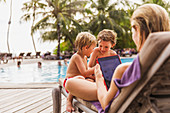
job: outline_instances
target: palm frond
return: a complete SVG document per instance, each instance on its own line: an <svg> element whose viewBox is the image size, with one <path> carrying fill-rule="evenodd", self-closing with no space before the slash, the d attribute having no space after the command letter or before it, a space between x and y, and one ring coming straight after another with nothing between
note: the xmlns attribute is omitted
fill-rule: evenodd
<svg viewBox="0 0 170 113"><path fill-rule="evenodd" d="M25 14L20 18L20 22L24 21L28 21L31 20L31 15L33 14L28 13L26 14Z"/></svg>
<svg viewBox="0 0 170 113"><path fill-rule="evenodd" d="M33 26L32 31L33 33L38 30L41 30L49 28L51 26L53 26L53 23L49 23L48 21L50 17L48 16L45 17L39 21Z"/></svg>
<svg viewBox="0 0 170 113"><path fill-rule="evenodd" d="M42 37L43 41L48 41L46 40L51 41L57 40L57 32L55 31L48 31L44 32L41 36L41 39Z"/></svg>

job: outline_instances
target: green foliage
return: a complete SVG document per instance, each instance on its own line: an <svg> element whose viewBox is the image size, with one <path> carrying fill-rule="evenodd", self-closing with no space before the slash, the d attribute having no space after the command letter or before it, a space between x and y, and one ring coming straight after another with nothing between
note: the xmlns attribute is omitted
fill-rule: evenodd
<svg viewBox="0 0 170 113"><path fill-rule="evenodd" d="M85 1L81 0L46 0L46 3L42 4L40 0L36 0L36 9L42 9L38 11L40 12L35 12L35 14L40 15L41 15L42 18L32 27L32 33L34 33L39 30L41 31L41 38L45 41L49 40L52 41L61 39L65 42L61 43L59 47L60 47L61 51L72 50L74 47L74 41L78 33L82 31L86 31L90 32L96 36L101 30L106 29L110 29L114 30L117 34L118 38L117 39L117 43L115 48L135 48L135 45L131 37L132 37L130 21L130 17L131 17L133 12L137 7L141 5L141 4L134 3L129 1L130 0L120 0L116 1L108 0L90 0ZM169 13L168 8L170 7L170 3L169 2L165 2L162 0L143 0L142 2L143 4L148 3L155 3L160 5L166 9ZM31 8L35 8L35 4L31 4L25 3L23 9L27 11L28 13L24 14L22 18L26 21L30 19L31 17L31 13L29 13L29 12ZM79 14L83 16L82 18L77 19L75 18L77 14ZM58 46L54 51L57 55ZM48 9L49 10L44 10L44 9ZM59 28L56 27L59 25Z"/></svg>
<svg viewBox="0 0 170 113"><path fill-rule="evenodd" d="M65 51L72 51L73 49L72 44L68 41L64 41L66 42L62 42L60 45L60 52L63 53ZM57 54L58 49L57 45L53 52L53 54Z"/></svg>
<svg viewBox="0 0 170 113"><path fill-rule="evenodd" d="M0 0L0 3L2 1L6 2L6 0Z"/></svg>

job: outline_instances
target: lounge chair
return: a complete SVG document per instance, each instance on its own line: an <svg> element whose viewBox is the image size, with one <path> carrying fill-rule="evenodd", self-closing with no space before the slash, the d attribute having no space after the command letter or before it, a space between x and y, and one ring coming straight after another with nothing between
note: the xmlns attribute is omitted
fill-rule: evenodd
<svg viewBox="0 0 170 113"><path fill-rule="evenodd" d="M36 52L35 56L34 54L33 57L34 58L41 58L41 54L40 56L41 52Z"/></svg>
<svg viewBox="0 0 170 113"><path fill-rule="evenodd" d="M5 57L7 57L7 53L0 53L0 63L1 65L1 60L4 64L8 63L8 59Z"/></svg>
<svg viewBox="0 0 170 113"><path fill-rule="evenodd" d="M17 56L16 56L12 58L15 62L15 59L20 60L20 58L23 62L23 58L25 53L23 52L22 52Z"/></svg>
<svg viewBox="0 0 170 113"><path fill-rule="evenodd" d="M140 113L144 113L149 112L158 113L162 112L165 113L170 112L170 106L169 108L170 98L170 32L160 32L158 33L152 33L148 38L139 54L139 58L141 67L141 78L130 85L130 86L122 88L121 93L114 100L111 104L110 108L108 112L111 113L136 113L136 112ZM62 85L63 80L61 78L59 81L60 86L55 88L52 93L53 99L53 112L56 113L60 113L61 111L61 93L67 96L67 94L65 90ZM74 98L73 104L76 109L80 112L83 111L89 113L97 112L95 107L89 102L83 101L84 100L78 98Z"/></svg>
<svg viewBox="0 0 170 113"><path fill-rule="evenodd" d="M31 52L29 52L25 55L25 59L30 58L32 58L31 54L33 53Z"/></svg>
<svg viewBox="0 0 170 113"><path fill-rule="evenodd" d="M66 58L71 58L71 57L73 54L73 52L69 51L64 51L64 53L63 57Z"/></svg>
<svg viewBox="0 0 170 113"><path fill-rule="evenodd" d="M7 53L7 56L6 56L8 60L12 59L12 53Z"/></svg>
<svg viewBox="0 0 170 113"><path fill-rule="evenodd" d="M38 57L41 58L41 57L40 53L42 52L36 52L36 53L35 57L38 58Z"/></svg>

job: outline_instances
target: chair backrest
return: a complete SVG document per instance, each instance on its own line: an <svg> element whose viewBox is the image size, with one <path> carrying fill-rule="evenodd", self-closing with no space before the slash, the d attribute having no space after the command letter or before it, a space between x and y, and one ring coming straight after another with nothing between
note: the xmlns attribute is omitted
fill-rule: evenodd
<svg viewBox="0 0 170 113"><path fill-rule="evenodd" d="M25 55L27 56L31 56L31 52L29 52Z"/></svg>
<svg viewBox="0 0 170 113"><path fill-rule="evenodd" d="M131 108L137 109L134 104L132 103L135 99L137 101L135 98L139 95L141 96L142 94L140 93L144 87L149 83L147 82L151 82L151 79L155 72L159 70L159 69L165 61L168 62L170 52L167 52L170 47L170 32L160 32L158 33L154 33L150 35L149 36L146 41L142 49L139 54L139 56L141 67L141 79L135 82L129 86L124 88L122 88L121 92L117 98L112 102L109 112L111 113L116 112L128 112L127 110L131 103L132 104L134 105ZM150 101L146 99L145 101L149 101L148 102ZM144 101L142 100L137 100L140 101ZM142 109L145 110L147 109ZM145 90L147 90L146 88ZM164 55L161 55L162 54Z"/></svg>
<svg viewBox="0 0 170 113"><path fill-rule="evenodd" d="M42 52L36 52L36 57L40 56L40 53Z"/></svg>
<svg viewBox="0 0 170 113"><path fill-rule="evenodd" d="M18 55L23 57L25 53L21 53Z"/></svg>

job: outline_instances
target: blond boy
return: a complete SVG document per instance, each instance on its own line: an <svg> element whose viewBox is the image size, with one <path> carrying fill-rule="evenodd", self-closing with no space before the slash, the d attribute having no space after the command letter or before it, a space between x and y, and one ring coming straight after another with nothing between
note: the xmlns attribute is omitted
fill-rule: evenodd
<svg viewBox="0 0 170 113"><path fill-rule="evenodd" d="M97 42L96 41L96 37L91 34L87 32L82 32L78 34L75 41L75 45L78 50L75 54L71 57L70 62L67 69L66 78L64 82L64 87L67 80L68 79L70 79L74 77L74 78L81 79L90 78L94 79L94 76L91 75L94 74L94 68L92 68L88 69L87 62L87 56L88 58L93 51L94 47L95 47ZM67 98L66 110L69 112L75 111L74 110L74 109L72 105L72 101L73 97L69 92L69 94Z"/></svg>

